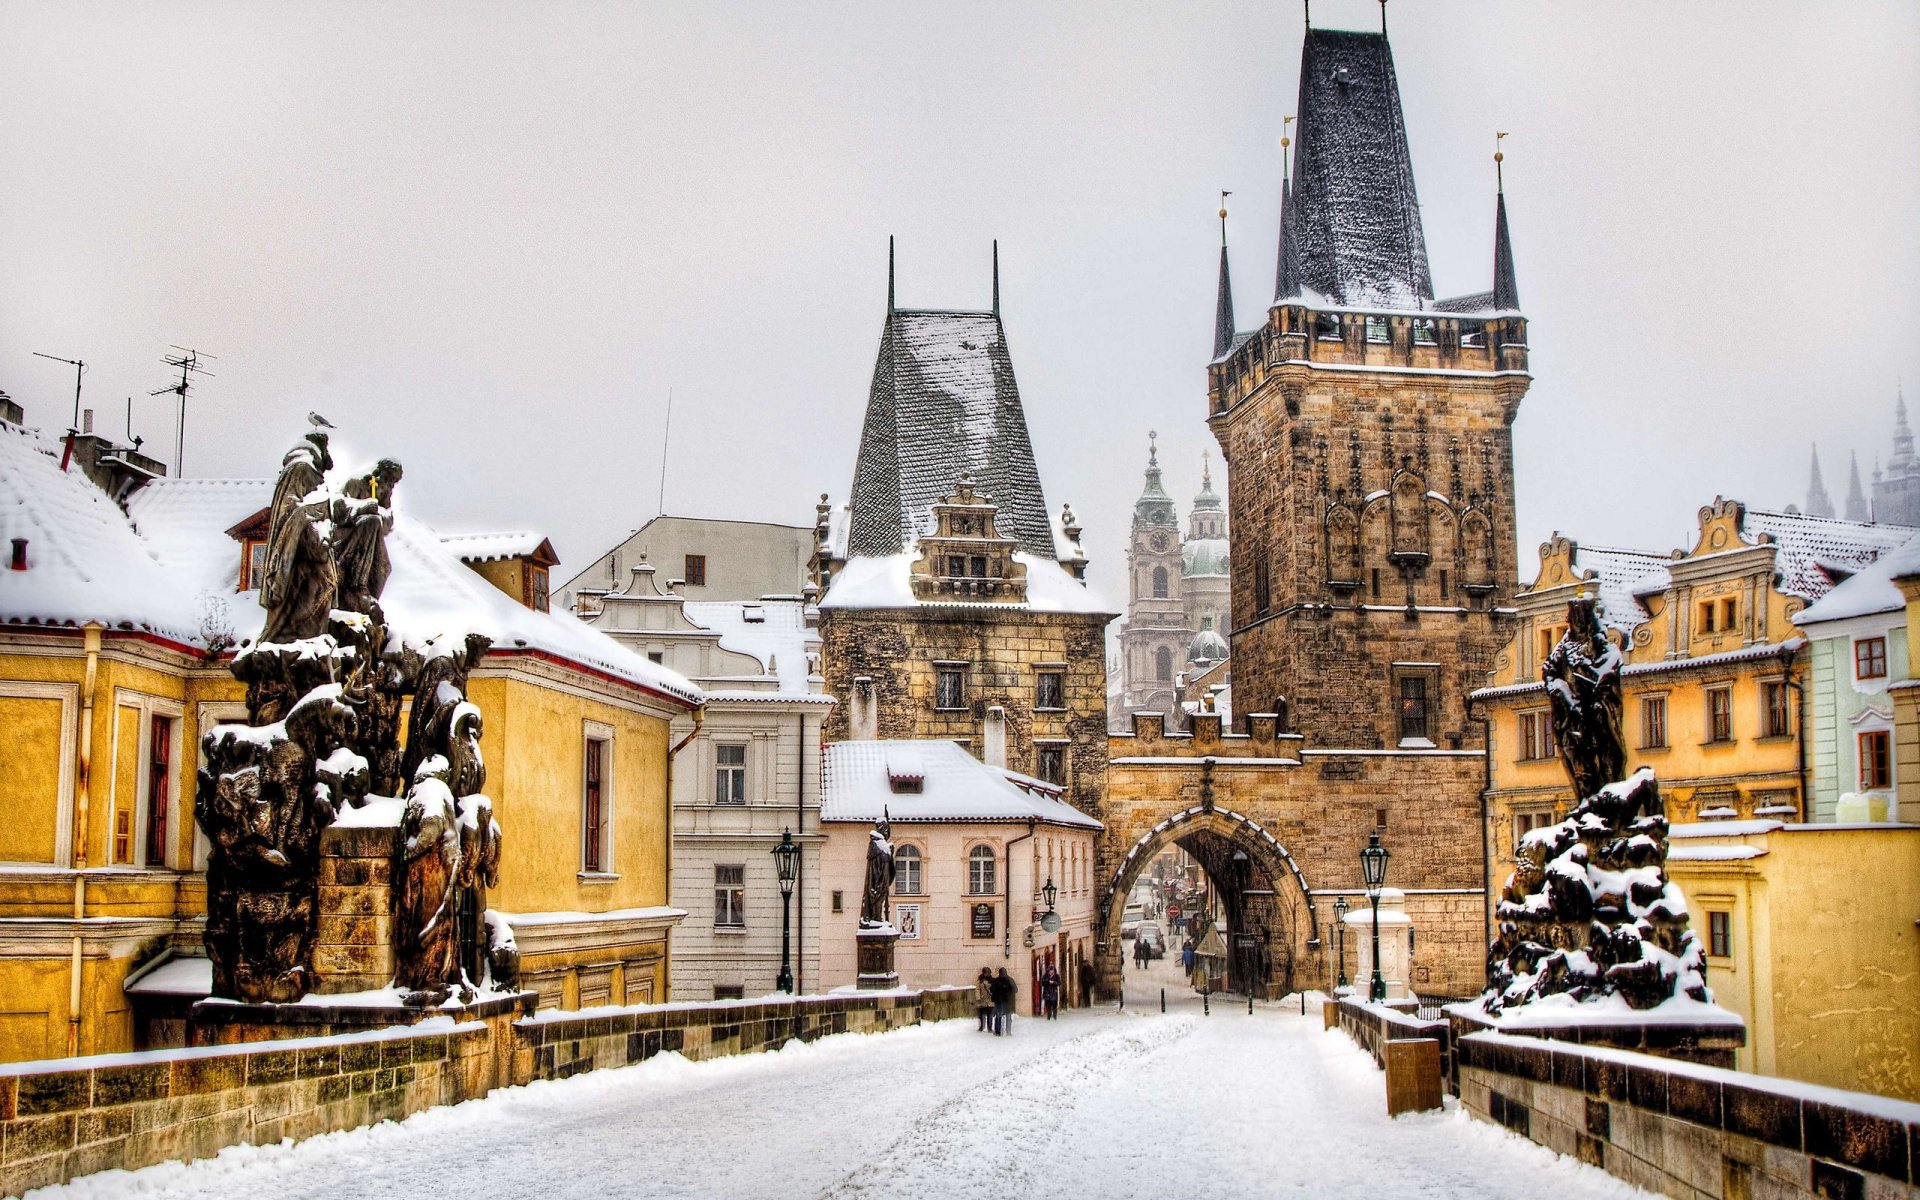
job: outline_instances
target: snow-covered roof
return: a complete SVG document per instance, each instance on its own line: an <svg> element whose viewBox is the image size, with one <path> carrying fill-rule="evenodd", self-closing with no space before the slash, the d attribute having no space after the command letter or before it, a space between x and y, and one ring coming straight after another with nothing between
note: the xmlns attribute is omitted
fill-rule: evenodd
<svg viewBox="0 0 1920 1200"><path fill-rule="evenodd" d="M164 565L152 546L139 536L117 505L78 469L61 471L62 442L36 431L0 421L0 547L10 552L12 538L27 538L27 571L0 571L0 622L68 626L98 621L112 628L139 629L182 644L201 645L198 590L221 588L221 580L184 579ZM233 549L225 590L230 593L239 559L237 544Z"/></svg>
<svg viewBox="0 0 1920 1200"><path fill-rule="evenodd" d="M873 822L885 814L895 823L1037 821L1049 824L1098 830L1102 823L1057 798L1060 789L1027 776L982 763L954 742L942 740L841 741L826 746L821 820L831 822ZM919 791L895 791L895 779L908 786L917 779Z"/></svg>
<svg viewBox="0 0 1920 1200"><path fill-rule="evenodd" d="M1899 548L1920 533L1912 527L1815 517L1804 514L1746 510L1741 531L1751 543L1763 534L1771 536L1778 547L1774 563L1782 591L1810 601L1821 599L1833 586L1832 577L1821 564L1858 571L1886 552Z"/></svg>
<svg viewBox="0 0 1920 1200"><path fill-rule="evenodd" d="M1669 581L1666 568L1667 556L1651 552L1622 548L1590 546L1583 543L1578 546L1574 563L1576 567L1592 573L1605 626L1627 632L1643 622L1647 617L1636 597L1664 589Z"/></svg>
<svg viewBox="0 0 1920 1200"><path fill-rule="evenodd" d="M1803 627L1855 617L1904 610L1906 603L1905 596L1892 581L1899 576L1920 573L1920 534L1859 570L1792 619Z"/></svg>
<svg viewBox="0 0 1920 1200"><path fill-rule="evenodd" d="M1117 615L1117 610L1050 557L1043 558L1018 550L1012 557L1027 568L1025 602L986 603L963 601L922 601L915 598L911 586L911 568L919 553L911 546L898 554L850 558L835 572L826 594L818 601L821 609L886 609L949 606L972 608L1009 608L1043 612Z"/></svg>
<svg viewBox="0 0 1920 1200"><path fill-rule="evenodd" d="M848 552L854 555L889 555L931 527L931 506L952 492L963 473L970 473L979 493L999 505L998 528L1027 551L1050 560L1057 557L1047 510L1001 321L997 312L889 311L872 379L850 502L851 522Z"/></svg>
<svg viewBox="0 0 1920 1200"><path fill-rule="evenodd" d="M805 623L805 605L801 600L767 598L759 601L685 602L683 611L690 622L720 634L720 648L756 658L765 672L777 679L779 694L802 695L820 692L820 678L809 671L809 651L817 652L821 637Z"/></svg>
<svg viewBox="0 0 1920 1200"><path fill-rule="evenodd" d="M558 561L548 540L539 533L531 531L507 531L460 534L442 534L441 539L464 563L488 562L520 557L540 557L543 550L551 565Z"/></svg>
<svg viewBox="0 0 1920 1200"><path fill-rule="evenodd" d="M0 621L72 626L98 620L114 628L142 629L184 645L205 649L217 633L238 640L257 636L265 617L255 592L236 593L241 547L225 532L270 504L271 480L157 479L131 494L124 513L80 473L59 470L59 443L37 432L0 424L0 536L29 538L27 572L5 572L0 594ZM696 706L703 697L685 678L624 648L569 615L536 612L519 605L464 565L434 531L401 510L387 542L394 570L381 599L392 625L414 639L476 631L492 638L497 652L542 652Z"/></svg>

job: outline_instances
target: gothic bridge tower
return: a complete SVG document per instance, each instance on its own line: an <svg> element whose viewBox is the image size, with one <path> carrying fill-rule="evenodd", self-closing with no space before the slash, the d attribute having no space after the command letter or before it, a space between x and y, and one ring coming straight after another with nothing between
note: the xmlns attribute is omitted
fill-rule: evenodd
<svg viewBox="0 0 1920 1200"><path fill-rule="evenodd" d="M1301 66L1296 147L1286 178L1274 299L1262 327L1221 337L1208 370L1208 419L1228 464L1232 574L1232 656L1236 713L1271 711L1323 748L1478 748L1482 739L1464 703L1511 634L1517 556L1510 428L1530 382L1525 319L1520 312L1503 195L1496 196L1493 288L1478 294L1435 299L1391 49L1383 33L1308 29ZM1223 307L1215 324L1230 331L1233 315ZM1221 298L1229 304L1223 254Z"/></svg>

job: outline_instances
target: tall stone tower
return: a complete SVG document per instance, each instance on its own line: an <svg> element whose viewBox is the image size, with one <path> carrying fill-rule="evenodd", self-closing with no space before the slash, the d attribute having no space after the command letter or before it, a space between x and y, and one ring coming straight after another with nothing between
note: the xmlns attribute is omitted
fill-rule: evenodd
<svg viewBox="0 0 1920 1200"><path fill-rule="evenodd" d="M1464 703L1511 636L1517 558L1510 428L1531 379L1503 195L1496 193L1493 286L1489 292L1444 299L1434 296L1392 53L1385 34L1309 29L1302 54L1295 153L1286 178L1275 295L1262 327L1225 338L1208 370L1208 416L1228 465L1232 580L1234 706L1237 714L1272 711L1325 747L1476 747L1482 738Z"/></svg>
<svg viewBox="0 0 1920 1200"><path fill-rule="evenodd" d="M1920 525L1920 459L1916 456L1903 393L1897 391L1892 453L1883 472L1876 470L1872 490L1872 518L1880 522L1907 525Z"/></svg>
<svg viewBox="0 0 1920 1200"><path fill-rule="evenodd" d="M1152 433L1143 490L1134 507L1128 553L1129 596L1124 625L1120 634L1124 677L1123 706L1125 712L1150 711L1171 714L1177 710L1179 698L1176 677L1185 668L1189 629L1183 604L1183 557L1178 518L1174 502L1165 490Z"/></svg>

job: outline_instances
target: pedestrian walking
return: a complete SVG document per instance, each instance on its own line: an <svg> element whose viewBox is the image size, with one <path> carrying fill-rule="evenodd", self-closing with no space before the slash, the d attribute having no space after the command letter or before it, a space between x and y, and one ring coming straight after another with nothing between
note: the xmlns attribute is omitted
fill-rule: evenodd
<svg viewBox="0 0 1920 1200"><path fill-rule="evenodd" d="M1095 973L1094 969L1089 961L1082 959L1079 964L1078 972L1079 976L1080 1004L1083 1008L1091 1007L1092 994L1094 985Z"/></svg>
<svg viewBox="0 0 1920 1200"><path fill-rule="evenodd" d="M979 1031L987 1031L993 1009L993 976L990 968L983 966L974 983L975 999Z"/></svg>
<svg viewBox="0 0 1920 1200"><path fill-rule="evenodd" d="M1012 1010L1017 991L1017 985L1003 965L993 978L991 984L991 995L993 1002L993 1031L996 1036L1010 1035Z"/></svg>
<svg viewBox="0 0 1920 1200"><path fill-rule="evenodd" d="M1184 972L1190 977L1193 973L1197 955L1194 943L1190 938L1182 942L1181 956Z"/></svg>
<svg viewBox="0 0 1920 1200"><path fill-rule="evenodd" d="M1053 962L1049 960L1045 965L1041 982L1041 990L1043 1006L1046 1019L1051 1020L1057 1019L1061 985L1061 977Z"/></svg>

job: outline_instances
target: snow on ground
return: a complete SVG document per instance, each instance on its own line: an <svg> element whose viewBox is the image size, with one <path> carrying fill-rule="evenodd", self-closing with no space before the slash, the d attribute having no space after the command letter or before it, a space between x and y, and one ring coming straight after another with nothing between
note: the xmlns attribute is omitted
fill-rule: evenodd
<svg viewBox="0 0 1920 1200"><path fill-rule="evenodd" d="M1370 1059L1312 1011L1262 1004L1254 1016L1228 996L1206 1016L1168 962L1128 978L1133 1007L1068 1013L1055 1023L1018 1017L1012 1037L990 1038L965 1021L792 1045L777 1053L692 1063L671 1054L638 1066L498 1092L488 1099L290 1146L231 1148L212 1161L98 1175L29 1195L35 1200L126 1196L328 1198L364 1195L857 1198L908 1197L1268 1197L1467 1200L1552 1194L1556 1200L1630 1200L1648 1195L1457 1111L1387 1119L1382 1083ZM1168 987L1169 1014L1158 1014L1159 986Z"/></svg>

